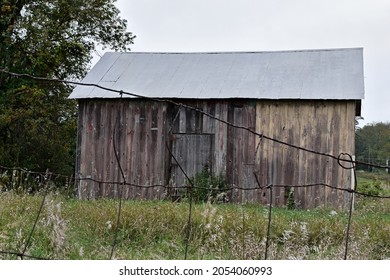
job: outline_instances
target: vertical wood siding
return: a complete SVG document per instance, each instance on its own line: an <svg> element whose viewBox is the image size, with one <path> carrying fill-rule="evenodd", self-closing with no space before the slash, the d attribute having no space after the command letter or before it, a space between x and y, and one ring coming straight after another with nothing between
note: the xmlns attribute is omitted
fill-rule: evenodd
<svg viewBox="0 0 390 280"><path fill-rule="evenodd" d="M190 179L192 177L205 168L212 171L213 142L213 134L175 134L171 137L172 143L172 148L174 157L171 161L171 180L174 187L181 187L187 185L187 175ZM185 169L185 174L181 171ZM175 161L179 161L179 164Z"/></svg>
<svg viewBox="0 0 390 280"><path fill-rule="evenodd" d="M347 153L354 154L354 132L355 102L337 101L302 101L298 102L288 101L263 101L257 103L256 114L256 131L276 139L312 150L337 156L341 153ZM351 171L340 168L336 160L323 156L292 148L272 141L257 139L259 147L256 157L256 171L263 184L284 185L302 185L322 183L342 188L351 188ZM331 189L318 187L302 188L292 188L295 205L304 208L311 208L321 206L343 207L350 197L344 192ZM292 193L286 193L284 188L275 188L273 200L277 204L287 204L286 198ZM273 165L274 175L270 174L270 169Z"/></svg>
<svg viewBox="0 0 390 280"><path fill-rule="evenodd" d="M179 172L166 147L166 143L178 158L191 176L200 171L204 162L210 162L210 168L215 175L223 174L229 185L244 188L257 188L255 173L261 185L298 185L322 183L344 188L351 188L351 172L340 168L336 160L313 154L260 138L245 130L229 126L193 110L164 103L134 99L123 100L79 100L79 126L77 168L79 175L84 178L88 177L103 181L122 181L120 171L114 154L113 141L115 141L120 161L126 175L126 182L138 185L153 185L157 184L175 186L183 184L184 177ZM325 101L219 100L180 100L179 102L195 107L216 117L279 140L316 151L338 155L342 152L354 154L354 129L355 101ZM274 187L272 202L278 205L286 205L289 196L293 199L296 206L304 208L323 206L344 206L349 196L342 192L320 187L283 189ZM79 186L79 195L83 198L95 198L104 196L117 197L119 187L115 184L103 184L82 180ZM229 197L232 202L254 202L269 203L270 198L265 190L235 190L229 193ZM164 188L159 187L151 188L126 187L124 197L130 199L147 199L162 198L166 194ZM197 151L204 150L212 155L196 156L190 149Z"/></svg>
<svg viewBox="0 0 390 280"><path fill-rule="evenodd" d="M167 134L166 115L166 105L136 100L129 101L83 100L79 104L79 118L78 153L77 168L79 177L95 179L99 181L110 182L123 182L120 170L114 151L114 140L118 157L125 175L127 183L143 186L158 185L166 185L168 163L169 158L165 146ZM79 197L87 199L92 199L100 197L118 197L118 184L99 183L88 180L81 180L79 186ZM161 187L145 188L127 186L123 188L123 197L129 199L153 199L162 197L165 189Z"/></svg>

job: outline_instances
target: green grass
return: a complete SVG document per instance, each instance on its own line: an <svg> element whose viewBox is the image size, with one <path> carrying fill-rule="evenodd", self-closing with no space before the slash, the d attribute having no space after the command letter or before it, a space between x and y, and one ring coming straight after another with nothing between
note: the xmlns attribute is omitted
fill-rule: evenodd
<svg viewBox="0 0 390 280"><path fill-rule="evenodd" d="M117 216L118 201L110 200L83 201L67 198L61 195L50 194L47 198L26 254L51 259L109 259L114 236ZM188 254L188 259L264 259L268 216L268 207L261 205L203 204L194 204L191 226ZM183 259L185 255L187 226L189 206L186 202L176 203L165 201L123 201L122 211L114 257L118 259ZM334 212L330 209L294 210L283 208L273 208L268 259L342 259L344 255L346 227L349 213ZM356 208L353 214L348 259L390 259L390 200L357 198ZM0 193L0 251L22 252L26 242L42 200L42 195L23 195L10 192ZM0 259L15 259L15 256L0 254Z"/></svg>
<svg viewBox="0 0 390 280"><path fill-rule="evenodd" d="M367 183L372 183L376 181L379 181L382 187L387 190L390 191L390 174L383 172L385 171L369 172L361 171L357 171L358 186Z"/></svg>

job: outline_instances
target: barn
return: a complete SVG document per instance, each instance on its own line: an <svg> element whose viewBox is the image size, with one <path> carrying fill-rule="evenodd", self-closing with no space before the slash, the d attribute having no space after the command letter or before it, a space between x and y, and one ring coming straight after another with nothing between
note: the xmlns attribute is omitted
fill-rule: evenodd
<svg viewBox="0 0 390 280"><path fill-rule="evenodd" d="M230 189L226 194L230 202L241 203L269 203L271 198L274 205L285 205L292 200L296 207L307 208L327 206L343 207L348 199L348 193L336 189L349 189L353 187L353 178L351 170L342 168L336 159L326 155L354 154L355 138L355 118L361 115L361 102L364 97L363 48L262 52L168 53L107 52L81 82L98 86L77 86L69 97L78 100L79 115L76 172L79 198L94 199L102 197L118 197L120 185L114 183L123 181L123 174L126 182L121 197L128 199L162 199L178 193L188 182L186 175L190 178L206 168L215 176L222 176ZM273 187L272 198L269 191L264 186Z"/></svg>

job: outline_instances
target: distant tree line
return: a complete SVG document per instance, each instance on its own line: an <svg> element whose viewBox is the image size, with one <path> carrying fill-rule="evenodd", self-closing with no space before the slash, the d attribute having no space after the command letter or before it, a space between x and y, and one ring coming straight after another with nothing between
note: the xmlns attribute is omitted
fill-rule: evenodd
<svg viewBox="0 0 390 280"><path fill-rule="evenodd" d="M357 128L356 133L356 150L355 152L357 160L373 164L386 165L387 161L390 160L390 122L380 122L378 123L368 124L361 128ZM372 171L373 171L373 168L362 165L357 168Z"/></svg>

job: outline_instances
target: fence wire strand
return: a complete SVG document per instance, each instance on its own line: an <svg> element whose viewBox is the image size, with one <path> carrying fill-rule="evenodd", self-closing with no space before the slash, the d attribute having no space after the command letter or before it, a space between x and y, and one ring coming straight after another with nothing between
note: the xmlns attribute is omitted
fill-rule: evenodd
<svg viewBox="0 0 390 280"><path fill-rule="evenodd" d="M344 260L347 260L348 256L349 241L350 237L350 232L352 217L353 210L354 204L354 193L350 193L349 210L348 220L346 232L345 243L345 247ZM339 163L342 168L347 169L353 169L354 183L354 190L358 189L357 188L356 171L355 167L357 167L352 163L352 167L346 167ZM351 161L351 163L353 159L351 155L343 153L346 155L350 158Z"/></svg>
<svg viewBox="0 0 390 280"><path fill-rule="evenodd" d="M43 197L34 223L26 242L24 248L20 254L19 256L23 261L23 257L26 256L26 252L31 243L31 240L40 217L41 213L42 213L46 198L48 194L48 190L49 182L50 179L48 171L46 172L45 181L46 179Z"/></svg>
<svg viewBox="0 0 390 280"><path fill-rule="evenodd" d="M111 88L102 86L98 84L94 83L89 83L74 81L52 78L42 77L38 77L33 75L22 73L16 73L0 67L0 73L7 74L16 78L26 78L35 80L43 82L47 82L62 83L72 85L88 87L93 87L101 89L107 91L117 93L121 99L125 96L135 97L158 102L171 104L179 107L179 108L185 108L199 113L212 119L231 127L244 130L263 139L263 138L276 143L288 146L288 147L296 149L318 155L329 157L339 161L346 162L352 162L346 159L341 159L339 155L338 156L327 153L321 152L276 139L272 137L263 134L252 129L248 127L235 124L228 121L215 116L202 110L198 108L175 101L170 99L158 98L151 97L144 95ZM356 161L351 161L355 164L359 164L371 167L382 168L380 169L390 168L390 166L367 163L354 160Z"/></svg>
<svg viewBox="0 0 390 280"><path fill-rule="evenodd" d="M257 186L245 187L233 186L217 190L224 191L232 191L236 190L249 191L261 190L269 193L269 200L266 239L264 258L265 260L269 259L269 251L272 227L273 191L276 188L301 188L322 187L349 193L349 206L348 221L346 227L344 259L347 259L348 255L349 240L351 235L351 225L354 201L355 195L380 199L390 199L390 196L373 194L362 192L357 190L356 164L372 167L384 169L390 168L389 166L366 163L361 161L353 160L352 156L346 153L341 153L337 156L285 142L263 134L248 127L238 125L217 117L198 108L167 99L153 98L142 95L109 88L97 84L47 78L11 72L4 69L0 69L2 75L6 74L20 79L25 78L32 79L44 82L52 82L91 87L95 87L112 92L118 93L122 99L124 95L151 100L159 102L163 102L178 106L178 110L174 118L176 120L182 108L192 110L212 119L224 124L229 127L241 129L261 138L255 150L255 156L260 148L261 143L266 140L286 146L290 148L311 153L318 156L325 156L337 160L338 165L342 168L347 170L351 169L354 177L354 188L347 189L321 182L301 185L286 185L276 184L272 181L267 185L262 185L255 171L253 174ZM35 259L49 259L27 254L27 250L31 246L32 238L44 206L45 200L49 192L49 181L54 177L57 179L66 179L69 187L72 186L72 179L74 181L75 190L78 183L82 181L90 181L98 183L100 185L108 184L115 185L118 191L118 204L117 217L113 239L111 248L110 259L113 259L117 242L121 216L123 193L124 187L132 187L144 189L160 187L158 188L169 189L169 185L156 184L148 185L141 185L128 182L120 160L116 145L116 125L113 132L113 147L117 164L122 180L118 181L104 181L94 178L80 177L71 177L60 174L45 172L34 172L18 167L8 167L0 166L1 170L24 173L34 176L40 176L45 178L43 197L32 228L29 233L28 238L21 252L7 251L0 251L1 255L10 255L18 257L23 260L24 258ZM187 259L189 250L193 211L193 191L196 189L204 189L204 188L196 186L184 168L176 158L171 149L166 141L166 147L167 151L187 180L187 184L183 186L177 186L176 189L185 189L189 195L189 211L186 223L185 240L185 247L184 258ZM243 215L243 231L245 224L245 218ZM173 128L173 123L169 130L169 134ZM245 241L243 237L243 248L245 248Z"/></svg>
<svg viewBox="0 0 390 280"><path fill-rule="evenodd" d="M123 196L123 187L149 188L158 186L169 189L169 186L163 185L153 185L147 186L143 185L129 184L126 180L120 161L119 156L117 159L118 167L121 173L123 181L115 182L100 181L94 178L79 178L46 172L34 172L18 167L12 168L10 167L0 166L0 169L7 172L10 171L24 172L28 174L34 174L35 176L44 178L44 182L43 197L33 225L23 249L21 252L7 251L0 251L0 254L17 256L21 259L51 259L40 256L32 256L26 253L28 249L31 245L33 235L42 212L49 189L49 183L52 178L67 178L69 182L69 186L72 186L71 180L79 181L88 180L102 184L115 184L118 188L118 195L119 201L117 213L117 218L111 250L110 259L113 258L118 236ZM254 174L257 185L251 188L234 187L223 189L223 191L232 190L259 190L268 191L269 199L267 224L266 241L264 257L265 260L269 259L269 249L271 237L272 225L273 193L273 189L278 188L299 188L324 187L346 192L350 195L349 206L348 221L346 227L344 259L347 259L349 241L351 234L351 226L354 201L352 196L357 195L369 198L386 199L390 199L390 196L376 195L362 192L357 190L357 182L356 171L354 167L353 171L354 181L354 189L345 189L327 184L323 183L317 183L302 185L276 185L270 184L261 186L256 174ZM189 195L189 211L186 224L185 239L185 253L184 258L187 259L189 249L193 210L192 191L195 189L206 189L204 188L195 186L191 179L186 172L169 147L167 147L170 154L188 181L188 186L176 187L179 189L186 189ZM342 168L351 169L348 166L340 165ZM115 151L118 148L114 147ZM114 152L117 156L117 151ZM113 142L115 147L115 140Z"/></svg>
<svg viewBox="0 0 390 280"><path fill-rule="evenodd" d="M112 138L113 140L113 147L116 161L122 178L122 182L119 184L117 184L118 192L119 203L118 204L117 216L115 228L114 235L111 248L110 259L113 259L116 245L118 236L120 222L122 206L122 201L123 187L126 183L126 177L122 167L121 161L120 160L118 151L116 145L116 127L115 125ZM118 116L117 119L116 124L119 124L118 120L119 120Z"/></svg>

